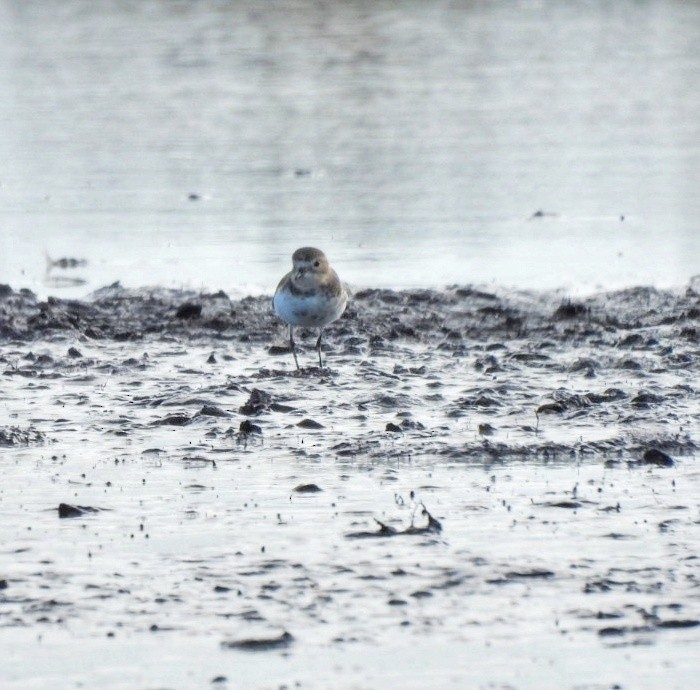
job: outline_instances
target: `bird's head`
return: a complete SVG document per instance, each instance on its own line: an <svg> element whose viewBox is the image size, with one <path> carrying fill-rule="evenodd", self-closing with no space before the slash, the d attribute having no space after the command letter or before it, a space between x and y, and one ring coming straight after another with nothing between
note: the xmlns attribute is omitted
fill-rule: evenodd
<svg viewBox="0 0 700 690"><path fill-rule="evenodd" d="M325 255L321 250L310 247L303 247L295 251L292 257L293 265L293 279L298 282L315 281L329 270L329 263Z"/></svg>

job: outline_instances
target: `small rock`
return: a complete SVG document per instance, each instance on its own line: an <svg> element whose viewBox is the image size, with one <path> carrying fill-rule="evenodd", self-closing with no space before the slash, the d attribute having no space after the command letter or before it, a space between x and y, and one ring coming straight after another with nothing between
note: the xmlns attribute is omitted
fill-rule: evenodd
<svg viewBox="0 0 700 690"><path fill-rule="evenodd" d="M79 350L74 347L70 347L68 351L68 356L72 358L82 358L82 354Z"/></svg>
<svg viewBox="0 0 700 690"><path fill-rule="evenodd" d="M553 318L557 320L569 320L583 317L588 315L590 310L584 305L579 303L565 302L560 305L554 313Z"/></svg>
<svg viewBox="0 0 700 690"><path fill-rule="evenodd" d="M625 634L625 629L621 627L606 627L598 630L598 635L602 637L621 636Z"/></svg>
<svg viewBox="0 0 700 690"><path fill-rule="evenodd" d="M255 638L221 642L221 647L229 649L236 649L248 651L265 651L278 649L288 647L292 643L294 639L292 635L286 631L277 637L265 638Z"/></svg>
<svg viewBox="0 0 700 690"><path fill-rule="evenodd" d="M613 402L625 399L628 395L618 388L607 388L602 394L594 393L588 393L586 397L587 397L590 403L596 404Z"/></svg>
<svg viewBox="0 0 700 690"><path fill-rule="evenodd" d="M86 514L97 513L99 509L88 506L80 506L62 503L58 507L58 512L59 518L70 518L82 516Z"/></svg>
<svg viewBox="0 0 700 690"><path fill-rule="evenodd" d="M433 593L425 590L419 590L412 592L410 596L415 597L413 598L420 599L429 598L434 596Z"/></svg>
<svg viewBox="0 0 700 690"><path fill-rule="evenodd" d="M305 418L296 425L301 428L312 429L319 429L324 428L324 425L314 420L307 418Z"/></svg>
<svg viewBox="0 0 700 690"><path fill-rule="evenodd" d="M403 606L407 605L408 602L404 599L392 598L387 602L389 606Z"/></svg>
<svg viewBox="0 0 700 690"><path fill-rule="evenodd" d="M323 491L319 486L313 483L308 484L300 484L294 488L294 492L301 493L314 493Z"/></svg>
<svg viewBox="0 0 700 690"><path fill-rule="evenodd" d="M207 360L206 364L207 363L210 364L216 364L217 362L217 360L213 352L212 352Z"/></svg>
<svg viewBox="0 0 700 690"><path fill-rule="evenodd" d="M202 312L202 306L203 305L191 302L186 302L177 309L175 316L180 319L192 319L200 317Z"/></svg>
<svg viewBox="0 0 700 690"><path fill-rule="evenodd" d="M656 628L669 629L680 629L700 626L700 620L692 619L677 619L675 620L664 620L656 623Z"/></svg>
<svg viewBox="0 0 700 690"><path fill-rule="evenodd" d="M643 345L644 339L642 335L638 333L629 334L619 341L618 346L621 347L633 347Z"/></svg>
<svg viewBox="0 0 700 690"><path fill-rule="evenodd" d="M274 403L269 406L272 411L283 413L288 413L293 411L296 409L295 407L278 403Z"/></svg>
<svg viewBox="0 0 700 690"><path fill-rule="evenodd" d="M399 427L403 430L424 430L425 428L423 424L419 422L409 419L404 419Z"/></svg>
<svg viewBox="0 0 700 690"><path fill-rule="evenodd" d="M262 428L258 425L257 425L246 419L241 422L239 428L239 434L246 436L251 434L262 435Z"/></svg>
<svg viewBox="0 0 700 690"><path fill-rule="evenodd" d="M562 414L567 410L566 405L561 402L557 402L551 403L544 404L537 408L536 415L545 414Z"/></svg>
<svg viewBox="0 0 700 690"><path fill-rule="evenodd" d="M656 448L652 448L645 451L642 460L643 464L659 466L660 467L672 467L675 465L675 461L666 453Z"/></svg>
<svg viewBox="0 0 700 690"><path fill-rule="evenodd" d="M173 414L175 415L170 415L153 423L156 425L163 425L182 426L186 425L190 423L191 419L190 417L184 414Z"/></svg>
<svg viewBox="0 0 700 690"><path fill-rule="evenodd" d="M268 410L272 402L272 396L268 393L260 389L254 388L251 393L247 402L238 409L240 413L247 416L256 416Z"/></svg>
<svg viewBox="0 0 700 690"><path fill-rule="evenodd" d="M386 424L385 431L393 433L402 433L402 428L394 423L390 422Z"/></svg>
<svg viewBox="0 0 700 690"><path fill-rule="evenodd" d="M495 428L491 424L487 423L479 424L478 431L479 435L490 436L495 433Z"/></svg>
<svg viewBox="0 0 700 690"><path fill-rule="evenodd" d="M511 579L549 579L554 577L555 573L551 571L543 569L532 569L534 570L518 571L507 572L507 577Z"/></svg>
<svg viewBox="0 0 700 690"><path fill-rule="evenodd" d="M226 417L231 416L227 412L220 408L216 406L210 405L204 405L201 409L199 413L200 416Z"/></svg>

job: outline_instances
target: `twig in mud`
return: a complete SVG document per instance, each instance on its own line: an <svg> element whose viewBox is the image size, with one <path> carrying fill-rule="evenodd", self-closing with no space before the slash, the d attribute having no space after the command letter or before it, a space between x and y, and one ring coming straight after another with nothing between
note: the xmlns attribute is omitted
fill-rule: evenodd
<svg viewBox="0 0 700 690"><path fill-rule="evenodd" d="M367 538L372 538L391 537L403 535L414 535L437 534L442 533L442 526L439 520L433 517L422 502L415 507L420 507L422 516L427 517L428 522L426 526L417 528L414 524L415 511L412 517L410 526L403 530L398 530L374 518L375 522L379 525L379 530L375 531L363 531L353 532L346 534L346 538L356 539Z"/></svg>
<svg viewBox="0 0 700 690"><path fill-rule="evenodd" d="M422 533L431 532L440 533L442 530L442 526L439 520L438 520L431 515L425 506L423 502L421 502L415 507L410 526L406 531L406 533ZM423 528L416 528L413 523L415 517L415 513L418 507L422 508L420 516L427 517L428 521L428 525Z"/></svg>
<svg viewBox="0 0 700 690"><path fill-rule="evenodd" d="M374 518L375 522L379 525L379 530L374 532L370 531L364 531L354 532L346 534L346 538L363 538L386 537L394 536L401 533L394 528L382 522L376 518Z"/></svg>

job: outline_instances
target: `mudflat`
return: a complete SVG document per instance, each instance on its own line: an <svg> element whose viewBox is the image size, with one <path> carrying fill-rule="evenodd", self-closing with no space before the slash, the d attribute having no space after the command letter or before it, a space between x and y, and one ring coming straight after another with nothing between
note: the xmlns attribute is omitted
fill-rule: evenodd
<svg viewBox="0 0 700 690"><path fill-rule="evenodd" d="M299 372L286 345L286 330L265 298L230 299L226 294L106 286L84 300L38 299L29 291L0 287L0 460L3 476L0 498L0 639L9 651L6 688L58 677L56 688L88 682L116 688L179 682L184 676L221 687L243 677L250 687L422 687L439 676L441 687L464 687L464 682L532 687L566 676L560 687L678 685L692 668L700 635L697 443L700 430L700 286L694 281L681 291L635 288L572 301L555 292L490 291L469 286L435 290L355 290L345 315L328 329L324 369L315 366L314 333L299 331ZM166 646L174 656L167 665L152 663ZM46 661L42 671L29 662L40 650ZM265 672L250 658L266 654Z"/></svg>

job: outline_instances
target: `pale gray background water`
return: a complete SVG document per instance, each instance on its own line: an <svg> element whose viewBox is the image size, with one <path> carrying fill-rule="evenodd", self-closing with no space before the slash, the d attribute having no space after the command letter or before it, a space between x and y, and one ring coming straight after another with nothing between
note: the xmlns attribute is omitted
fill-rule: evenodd
<svg viewBox="0 0 700 690"><path fill-rule="evenodd" d="M271 291L297 245L314 244L325 248L345 279L356 285L431 286L470 282L583 290L634 284L681 285L700 270L700 89L700 4L691 1L603 2L138 2L96 3L89 0L26 2L3 0L0 4L0 281L46 293L44 253L88 259L89 267L73 273L89 283L62 293L79 295L108 282L200 286L238 293ZM538 208L558 215L528 220Z"/></svg>

